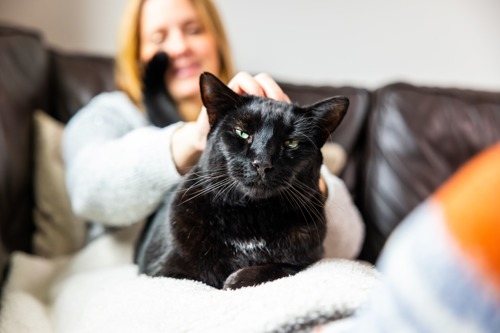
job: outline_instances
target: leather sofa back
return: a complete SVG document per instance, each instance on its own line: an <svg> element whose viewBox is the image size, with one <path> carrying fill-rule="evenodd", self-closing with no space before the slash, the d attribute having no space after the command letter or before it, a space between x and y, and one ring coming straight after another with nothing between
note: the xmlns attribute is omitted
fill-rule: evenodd
<svg viewBox="0 0 500 333"><path fill-rule="evenodd" d="M51 66L51 82L50 93L51 91L50 106L51 114L57 119L65 123L84 105L93 97L98 94L105 91L111 91L115 89L114 77L113 72L114 63L113 58L93 55L73 54L66 54L51 50L50 54Z"/></svg>
<svg viewBox="0 0 500 333"><path fill-rule="evenodd" d="M362 171L362 189L358 203L363 213L367 227L367 237L363 257L371 261L375 260L390 233L408 213L427 197L469 159L485 148L500 140L500 93L493 93L455 89L417 87L407 84L399 83L384 87L375 92L373 105L368 122Z"/></svg>
<svg viewBox="0 0 500 333"><path fill-rule="evenodd" d="M49 61L47 52L41 43L38 36L32 32L4 27L0 27L0 196L0 240L2 247L9 250L16 249L30 250L31 246L31 234L34 228L31 215L33 204L33 139L32 120L33 110L47 106L47 101Z"/></svg>

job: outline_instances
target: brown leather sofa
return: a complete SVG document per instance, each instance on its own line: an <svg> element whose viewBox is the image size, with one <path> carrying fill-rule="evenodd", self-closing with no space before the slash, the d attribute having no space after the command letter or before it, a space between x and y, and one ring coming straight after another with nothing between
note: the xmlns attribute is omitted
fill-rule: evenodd
<svg viewBox="0 0 500 333"><path fill-rule="evenodd" d="M360 258L374 262L388 236L398 223L470 157L500 139L500 92L490 92L454 89L419 87L403 83L390 84L373 91L357 87L305 86L281 82L281 86L295 103L306 104L334 95L347 95L351 102L348 114L332 138L345 148L348 155L347 163L341 174L349 188L366 222L366 241ZM114 89L112 59L93 55L64 53L47 46L39 33L28 29L0 25L0 270L7 266L9 252L16 250L32 252L32 236L34 231L33 212L35 205L33 174L34 170L33 155L34 139L32 118L35 110L42 109L58 120L64 123L97 93Z"/></svg>

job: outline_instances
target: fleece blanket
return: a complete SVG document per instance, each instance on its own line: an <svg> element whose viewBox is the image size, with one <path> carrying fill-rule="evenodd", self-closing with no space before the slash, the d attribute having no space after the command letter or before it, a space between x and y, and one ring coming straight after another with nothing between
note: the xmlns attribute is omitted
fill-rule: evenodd
<svg viewBox="0 0 500 333"><path fill-rule="evenodd" d="M381 277L381 286L360 311L346 320L332 322L317 329L318 333L390 332L461 333L500 333L500 249L499 245L500 225L500 142L483 151L465 164L436 191L405 218L388 239L377 262Z"/></svg>
<svg viewBox="0 0 500 333"><path fill-rule="evenodd" d="M131 263L132 253L131 239L137 232L129 229L99 238L73 256L54 259L47 259L16 252L12 257L11 270L4 290L0 315L0 333L48 333L59 332L63 333L166 332L307 332L316 324L348 317L366 301L378 283L377 271L370 265L360 262L338 259L326 259L295 275L257 286L228 291L218 290L196 281L140 276L137 272L137 266Z"/></svg>

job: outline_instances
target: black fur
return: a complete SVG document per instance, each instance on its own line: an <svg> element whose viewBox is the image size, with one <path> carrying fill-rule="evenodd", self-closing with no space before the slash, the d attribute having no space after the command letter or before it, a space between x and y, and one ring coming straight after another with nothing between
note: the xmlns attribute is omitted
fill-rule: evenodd
<svg viewBox="0 0 500 333"><path fill-rule="evenodd" d="M174 103L165 86L165 76L169 63L168 55L164 52L157 52L149 62L145 64L142 79L143 85L142 90L144 98L144 102L147 113L152 123L158 127L163 127L181 120Z"/></svg>
<svg viewBox="0 0 500 333"><path fill-rule="evenodd" d="M295 105L255 96L237 95L210 73L203 73L200 79L202 98L207 110L211 127L206 148L198 163L186 176L175 192L167 199L163 211L144 230L136 256L140 272L153 276L164 276L197 280L218 288L236 288L254 285L294 274L322 257L326 225L323 206L325 200L318 187L322 161L321 148L331 133L338 125L347 111L348 99L344 97L334 97L303 108Z"/></svg>

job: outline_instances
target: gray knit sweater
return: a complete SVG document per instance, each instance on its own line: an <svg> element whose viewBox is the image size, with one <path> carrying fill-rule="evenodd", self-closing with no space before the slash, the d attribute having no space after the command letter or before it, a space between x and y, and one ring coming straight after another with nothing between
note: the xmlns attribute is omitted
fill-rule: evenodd
<svg viewBox="0 0 500 333"><path fill-rule="evenodd" d="M63 140L63 152L66 168L66 183L72 206L76 214L86 219L109 226L122 226L129 225L142 221L159 208L166 195L181 179L173 162L170 150L172 133L183 123L178 123L162 128L152 126L145 114L134 105L125 93L119 92L112 92L98 95L72 118L65 129ZM322 173L328 188L328 197L325 208L328 222L328 230L325 242L326 256L351 258L357 256L364 236L364 228L359 213L352 203L350 196L342 181L328 172L324 166Z"/></svg>

